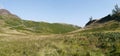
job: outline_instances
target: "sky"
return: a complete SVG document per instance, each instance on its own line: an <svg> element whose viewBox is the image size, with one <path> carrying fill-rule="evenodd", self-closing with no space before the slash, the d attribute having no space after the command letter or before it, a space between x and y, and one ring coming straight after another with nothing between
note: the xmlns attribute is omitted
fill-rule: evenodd
<svg viewBox="0 0 120 56"><path fill-rule="evenodd" d="M89 20L89 19L91 16L95 19L98 19L103 17L113 12L112 11L112 10L117 3L120 7L120 0L0 0L0 8L3 8L8 10L12 13L17 15L21 18L25 20L41 21L53 23L59 22L57 23L65 23L81 26L83 27Z"/></svg>

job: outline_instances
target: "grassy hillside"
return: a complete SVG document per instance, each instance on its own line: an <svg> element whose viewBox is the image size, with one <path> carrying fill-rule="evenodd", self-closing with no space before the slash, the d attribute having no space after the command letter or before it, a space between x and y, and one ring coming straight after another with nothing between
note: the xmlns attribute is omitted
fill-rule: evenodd
<svg viewBox="0 0 120 56"><path fill-rule="evenodd" d="M80 27L68 24L58 23L54 23L40 22L31 21L27 20L23 20L16 16L12 14L9 14L5 15L0 15L0 26L1 24L0 28L4 28L2 29L6 28L9 28L5 30L17 30L18 32L29 33L33 33L48 34L52 34L50 33L58 34L70 32L75 30L80 29ZM2 31L4 30L0 30Z"/></svg>
<svg viewBox="0 0 120 56"><path fill-rule="evenodd" d="M114 9L113 10L113 14L110 14L102 18L94 20L91 20L86 24L85 29L87 29L82 32L91 32L104 31L118 31L119 33L120 29L120 11L117 10L120 10L120 8L116 8Z"/></svg>
<svg viewBox="0 0 120 56"><path fill-rule="evenodd" d="M83 29L79 29L79 27L73 25L57 23L36 22L35 21L21 20L19 17L11 15L8 13L6 13L10 15L4 15L0 16L0 52L0 56L120 56L120 20L119 22L120 17L120 13L116 13L111 15L106 16L98 20L93 20L89 22L85 25L88 25ZM30 33L28 34L21 34L23 33ZM58 34L58 33L62 33L62 34ZM63 34L64 32L66 34ZM18 33L20 34L15 34ZM35 34L38 33L40 34ZM49 34L52 33L51 35ZM6 32L8 33L5 33ZM68 32L70 33L67 33ZM11 34L8 34L9 33ZM50 35L47 35L48 34Z"/></svg>

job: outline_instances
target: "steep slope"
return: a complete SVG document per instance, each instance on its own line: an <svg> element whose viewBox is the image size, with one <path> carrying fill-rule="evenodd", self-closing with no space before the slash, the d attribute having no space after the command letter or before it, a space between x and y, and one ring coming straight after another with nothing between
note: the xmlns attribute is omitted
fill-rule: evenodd
<svg viewBox="0 0 120 56"><path fill-rule="evenodd" d="M110 21L117 21L115 22L120 21L119 17L120 19L120 12L119 14L109 15L106 16L102 18L97 20L98 19L90 21L86 24L86 27L94 25L93 26L93 28L95 24L96 25L100 24L98 25L106 23Z"/></svg>
<svg viewBox="0 0 120 56"><path fill-rule="evenodd" d="M88 29L92 29L92 31L100 31L104 30L102 31L107 30L116 30L116 31L120 30L120 13L116 13L118 14L109 15L102 18L98 20L93 20L88 22L85 27L86 29L90 28Z"/></svg>
<svg viewBox="0 0 120 56"><path fill-rule="evenodd" d="M120 23L120 9L117 4L116 6L115 4L115 8L112 10L112 14L110 14L100 19L96 20L91 20L86 24L85 28L96 28L103 27L101 28L105 27L103 28L108 28L110 29L109 30L113 28L117 28L120 27L119 25L120 25L119 21ZM109 28L109 27L110 27L111 28Z"/></svg>
<svg viewBox="0 0 120 56"><path fill-rule="evenodd" d="M13 30L18 32L27 33L46 33L44 34L49 33L64 33L68 32L73 31L80 28L80 27L68 24L56 23L52 23L42 22L38 22L26 20L23 20L17 16L9 12L8 10L4 9L0 9L0 28L1 28L0 32L6 32L10 30Z"/></svg>
<svg viewBox="0 0 120 56"><path fill-rule="evenodd" d="M94 32L120 32L120 9L117 4L115 7L116 8L112 10L112 14L108 14L108 15L99 19L94 19L93 21L91 17L90 20L87 24L86 22L86 24L82 31L77 31L79 32L83 32L81 33L86 32L84 33L89 32L87 33Z"/></svg>

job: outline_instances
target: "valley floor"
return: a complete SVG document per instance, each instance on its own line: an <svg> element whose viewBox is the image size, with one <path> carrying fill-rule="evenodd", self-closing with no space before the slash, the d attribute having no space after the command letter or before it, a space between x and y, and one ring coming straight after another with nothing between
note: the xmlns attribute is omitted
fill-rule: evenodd
<svg viewBox="0 0 120 56"><path fill-rule="evenodd" d="M116 32L117 33L96 33L90 34L86 33L84 34L80 33L74 34L59 34L53 35L55 34L51 35L27 35L11 34L0 34L0 56L119 56L120 54L120 33ZM112 37L116 38L115 39L113 42L112 39L113 41ZM112 36L111 38L106 38L106 37L109 37ZM105 38L103 38L102 40L102 37L105 37ZM103 42L100 42L101 41Z"/></svg>

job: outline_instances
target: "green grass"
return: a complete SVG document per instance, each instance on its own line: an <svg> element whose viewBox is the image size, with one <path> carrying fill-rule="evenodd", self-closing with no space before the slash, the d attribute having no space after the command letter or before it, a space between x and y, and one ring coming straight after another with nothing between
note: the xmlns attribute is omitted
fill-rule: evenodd
<svg viewBox="0 0 120 56"><path fill-rule="evenodd" d="M93 36L97 37L98 42L97 40L98 43L96 45L97 47L103 50L106 54L106 55L111 56L119 56L120 54L120 47L119 49L120 45L120 32L113 32L103 33L99 32L101 33L92 33Z"/></svg>
<svg viewBox="0 0 120 56"><path fill-rule="evenodd" d="M98 55L103 55L100 50L96 50L97 51L98 51L101 53L95 52L95 50L91 51L93 50L88 48L89 44L90 43L86 40L83 40L86 38L82 37L76 37L60 36L56 36L52 37L44 38L37 36L39 37L31 37L27 38L25 38L29 36L26 36L22 37L24 36L19 37L21 36L17 37L14 36L10 37L2 37L4 36L0 37L0 55L3 56L85 56L90 54L91 52L91 55L95 55L100 54ZM90 48L92 48L91 46ZM19 39L16 39L17 38Z"/></svg>
<svg viewBox="0 0 120 56"><path fill-rule="evenodd" d="M2 15L4 16L0 16L0 20L4 23L6 24L2 25L11 28L9 29L20 31L27 31L33 33L42 33L46 34L44 33L49 34L54 34L52 33L57 34L58 34L70 32L75 30L80 29L80 27L68 24L56 23L52 23L42 22L38 22L26 20L23 20L19 18L15 17L11 15Z"/></svg>
<svg viewBox="0 0 120 56"><path fill-rule="evenodd" d="M80 35L82 34L68 35L57 35L49 36L51 35L45 36L47 35L43 36L37 35L38 36L34 35L28 35L30 36L24 35L22 36L21 34L20 36L18 35L5 36L1 36L0 39L0 56L119 56L120 54L120 33L118 32L111 32L107 33L99 32L97 33L86 34Z"/></svg>

